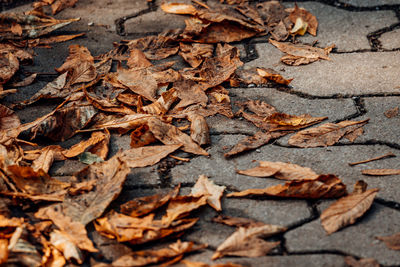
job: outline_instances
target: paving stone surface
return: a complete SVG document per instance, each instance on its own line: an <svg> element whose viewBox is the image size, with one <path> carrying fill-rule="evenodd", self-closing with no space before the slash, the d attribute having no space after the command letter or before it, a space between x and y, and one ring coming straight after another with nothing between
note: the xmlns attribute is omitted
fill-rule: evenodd
<svg viewBox="0 0 400 267"><path fill-rule="evenodd" d="M377 236L385 236L394 234L400 229L400 215L398 211L386 208L378 204L374 204L361 220L354 225L347 227L340 231L327 236L320 223L320 220L316 220L310 223L304 225L285 234L286 245L289 252L298 252L327 250L334 251L340 251L366 258L374 258L382 264L395 266L399 264L400 260L400 254L396 251L390 250L380 241L375 238ZM383 217L391 223L382 223Z"/></svg>
<svg viewBox="0 0 400 267"><path fill-rule="evenodd" d="M285 183L274 178L255 178L237 174L236 171L256 166L259 160L290 162L311 168L318 173L333 173L341 178L350 191L357 180L365 180L371 188L380 188L379 193L370 211L355 224L329 236L324 231L317 216L333 202L332 200L316 201L268 198L222 198L223 215L246 217L272 224L277 224L289 227L291 231L275 238L284 242L267 256L258 258L228 257L214 262L210 259L215 249L236 229L212 222L212 218L219 213L208 207L200 209L192 215L201 218L194 228L183 235L181 239L210 244L209 248L187 256L188 260L212 263L233 262L249 266L345 266L344 256L373 257L386 266L400 266L400 254L388 248L374 236L394 234L400 230L400 176L365 176L360 173L364 169L383 168L400 169L400 147L399 138L400 114L389 119L383 113L400 105L400 47L399 16L400 4L399 0L354 0L326 1L299 1L298 5L311 11L319 21L318 35L314 37L307 35L296 39L301 42L312 43L318 40L317 46L321 47L335 43L337 48L331 54L331 61L320 61L297 67L287 66L280 62L281 52L268 42L268 36L261 37L236 43L245 62L244 68L259 67L273 68L285 77L294 79L288 88L277 87L261 88L228 88L232 104L237 101L262 100L276 107L278 111L296 115L307 113L313 116L329 116L328 123L347 119L358 120L370 118L370 122L364 128L364 133L353 143L343 140L339 144L329 147L301 149L287 146L289 135L256 150L226 160L223 155L241 139L255 133L258 129L246 120L237 118L231 119L218 115L207 118L213 143L205 149L210 153L210 157L195 156L181 152L174 154L191 160L187 163L168 158L153 166L133 169L127 178L122 193L110 208L118 208L120 204L137 197L161 193L181 183L181 194L188 194L200 174L205 174L217 184L226 186L226 192L265 187ZM158 33L164 30L184 27L184 16L165 14L159 7L161 1L157 0L153 6L146 1L79 0L76 6L59 13L56 18L81 17L80 21L64 29L62 33L74 33L85 32L87 36L71 41L53 45L51 49L36 48L34 66L24 66L23 71L41 73L36 82L3 99L7 104L25 100L57 76L53 68L60 67L68 55L68 46L72 44L84 45L96 56L113 48L112 43ZM106 259L114 259L130 250L127 244L117 244L91 231L94 242ZM42 101L23 110L16 110L22 122L29 122L50 112L58 103ZM50 171L51 175L60 179L71 175L88 165L67 160L63 162L56 162ZM121 149L129 149L129 135L112 134L109 156L113 156ZM382 155L392 151L396 157L350 167L348 163ZM82 134L60 144L66 148L87 138L88 134ZM23 5L13 10L18 11L29 10L29 5ZM117 249L121 255L110 253L112 247ZM186 66L182 61L177 61L176 67ZM284 2L285 6L292 7L294 2ZM125 22L119 26L114 22L119 19ZM126 35L117 34L124 27ZM233 105L233 112L239 108Z"/></svg>

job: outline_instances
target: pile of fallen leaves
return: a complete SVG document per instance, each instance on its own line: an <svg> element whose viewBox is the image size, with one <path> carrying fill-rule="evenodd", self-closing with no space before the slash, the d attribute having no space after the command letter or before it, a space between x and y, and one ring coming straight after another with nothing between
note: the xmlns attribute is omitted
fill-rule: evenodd
<svg viewBox="0 0 400 267"><path fill-rule="evenodd" d="M171 154L179 150L195 155L208 156L207 148L210 144L209 128L205 118L217 114L230 118L241 117L251 122L260 129L256 134L242 140L225 154L227 158L257 148L285 135L297 131L288 141L289 145L302 148L333 145L343 138L353 141L364 132L362 128L368 121L343 121L301 130L327 119L306 114L296 115L282 113L267 103L255 100L234 103L241 109L234 114L227 87L237 87L251 84L288 86L292 79L286 79L272 69L262 68L244 69L237 48L229 43L253 37L269 35L271 43L287 55L281 59L285 64L296 65L307 64L320 59L328 60L331 47L323 49L307 45L283 41L308 33L316 36L318 23L313 15L296 5L291 9L286 9L277 1L264 2L253 6L244 1L224 1L227 3L206 3L193 0L194 4L165 3L160 6L165 12L186 15L186 27L139 39L122 41L106 54L93 57L88 49L79 45L70 45L68 57L63 64L55 69L59 75L25 102L13 104L14 108L21 109L43 99L58 101L59 105L51 112L23 125L11 107L0 104L0 180L1 196L0 263L33 266L62 266L68 263L81 264L86 261L96 266L139 266L164 263L164 266L180 261L185 254L202 249L208 245L179 241L181 234L199 220L190 213L208 204L218 212L222 211L220 200L226 187L216 185L202 174L188 195L179 195L179 185L171 191L128 201L115 210L106 209L117 198L131 169L153 165L169 155L178 161L191 160ZM355 221L369 209L378 189L366 189L366 183L358 182L352 194L347 194L346 187L336 175L315 174L311 169L288 163L261 161L259 167L238 172L244 175L289 180L285 184L261 189L253 189L230 193L227 197L242 197L258 195L303 199L340 198L321 214L322 225L329 234ZM50 4L53 14L78 1L38 1L27 14L5 13L0 14L0 84L1 96L15 92L17 86L25 86L35 81L35 73L21 80L18 72L20 64L31 63L33 58L32 48L75 38L81 35L63 36L48 35L59 28L77 20L57 20L45 14L44 7ZM281 242L264 240L271 236L283 233L287 228L241 218L221 216L214 221L237 227L236 231L217 248L213 260L228 255L254 257L265 255ZM131 244L132 250L112 262L100 262L99 251L88 236L86 226L93 228L105 238ZM48 174L53 162L68 159L84 162L89 166L71 176L54 178ZM109 159L108 155L111 133L130 134L130 149L118 152ZM89 138L70 147L56 145L38 146L34 138L43 137L53 141L64 141L78 134ZM168 239L175 242L155 249L143 249L142 245ZM398 237L379 237L393 249L398 249ZM187 63L185 68L176 67L175 61L165 60L173 55ZM185 261L186 266L209 266L202 263ZM240 266L228 263L214 266Z"/></svg>

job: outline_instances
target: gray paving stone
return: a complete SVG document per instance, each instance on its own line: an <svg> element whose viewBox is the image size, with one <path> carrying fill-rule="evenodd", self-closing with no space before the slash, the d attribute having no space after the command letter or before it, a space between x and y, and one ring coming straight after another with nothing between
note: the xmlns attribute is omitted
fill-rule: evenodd
<svg viewBox="0 0 400 267"><path fill-rule="evenodd" d="M316 220L293 230L285 234L287 248L289 253L296 252L331 250L341 251L345 253L365 258L375 258L380 264L387 265L398 265L400 261L400 254L396 251L388 249L383 243L375 239L376 236L382 236L391 235L399 231L400 227L400 212L392 209L386 208L378 204L373 204L371 208L355 225L349 226L339 231L328 236L325 232L320 224L320 220ZM383 218L387 223L382 222Z"/></svg>
<svg viewBox="0 0 400 267"><path fill-rule="evenodd" d="M362 7L366 7L384 5L394 5L399 4L399 1L397 0L340 0L340 2L348 4L355 6Z"/></svg>
<svg viewBox="0 0 400 267"><path fill-rule="evenodd" d="M386 49L399 49L400 47L400 39L399 41L400 33L400 29L395 29L397 30L390 31L381 35L381 36L379 39L381 42L383 48Z"/></svg>
<svg viewBox="0 0 400 267"><path fill-rule="evenodd" d="M312 2L307 2L303 3L298 3L299 7L304 7L314 15L315 15L319 23L316 37L308 34L298 38L302 43L311 43L318 39L319 45L324 47L332 44L336 45L338 51L352 51L371 48L367 38L368 33L369 33L398 22L394 12L390 10L386 11L378 11L372 12L368 11L360 12L353 12L320 3ZM290 8L294 5L285 4Z"/></svg>
<svg viewBox="0 0 400 267"><path fill-rule="evenodd" d="M280 267L287 266L306 267L315 266L338 267L342 267L347 266L344 262L344 257L336 255L331 254L315 255L292 255L280 256L276 255L272 256L266 256L254 258L250 258L226 257L214 261L210 260L214 252L215 251L209 250L205 250L207 251L186 256L184 259L190 261L197 261L204 262L208 264L214 264L227 263L229 262L251 267L258 267L262 266L269 267ZM185 265L181 263L172 266L180 267L184 267Z"/></svg>
<svg viewBox="0 0 400 267"><path fill-rule="evenodd" d="M269 44L257 44L256 47L260 57L247 65L252 66L271 67L281 71L284 76L290 78L294 78L290 85L297 91L318 96L328 96L336 94L352 94L389 93L395 93L399 92L400 77L399 73L400 67L400 51L388 52L376 52L333 54L330 55L331 61L321 60L307 65L297 66L287 66L279 62L279 58L284 54Z"/></svg>

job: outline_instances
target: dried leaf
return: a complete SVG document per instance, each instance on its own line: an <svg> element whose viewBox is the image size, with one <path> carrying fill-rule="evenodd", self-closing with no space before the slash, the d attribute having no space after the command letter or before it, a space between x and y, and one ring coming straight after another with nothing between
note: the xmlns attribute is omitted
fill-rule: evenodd
<svg viewBox="0 0 400 267"><path fill-rule="evenodd" d="M83 262L83 256L80 250L76 244L70 239L70 236L58 230L54 230L50 235L50 243L56 248L63 253L64 256L66 260L74 259L78 262L76 263L82 264Z"/></svg>
<svg viewBox="0 0 400 267"><path fill-rule="evenodd" d="M63 155L68 158L76 157L77 156L86 151L93 152L91 153L98 155L101 159L105 160L106 157L108 153L108 145L110 137L109 133L98 132L94 132L89 139L76 144L69 149L63 152ZM94 152L98 152L96 153L92 153Z"/></svg>
<svg viewBox="0 0 400 267"><path fill-rule="evenodd" d="M289 163L277 162L264 161L260 161L258 167L253 168L246 170L241 170L237 171L237 173L250 176L259 177L268 177L273 176L276 178L286 180L296 180L313 179L317 179L318 175L311 169L307 167L302 167L298 165Z"/></svg>
<svg viewBox="0 0 400 267"><path fill-rule="evenodd" d="M161 8L164 12L169 13L176 14L180 14L195 15L197 11L195 7L192 5L181 3L163 3L162 5L161 3Z"/></svg>
<svg viewBox="0 0 400 267"><path fill-rule="evenodd" d="M356 165L370 162L378 160L392 157L396 157L396 155L391 152L390 152L386 154L381 156L376 157L361 161L356 162L348 163L351 167L352 166Z"/></svg>
<svg viewBox="0 0 400 267"><path fill-rule="evenodd" d="M210 141L209 129L206 121L204 117L200 115L193 113L192 113L188 115L188 119L191 123L190 129L191 133L191 136L192 140L196 142L197 144L202 145L210 144L211 140Z"/></svg>
<svg viewBox="0 0 400 267"><path fill-rule="evenodd" d="M9 255L8 248L8 239L0 239L0 264L6 263L8 259L8 253Z"/></svg>
<svg viewBox="0 0 400 267"><path fill-rule="evenodd" d="M302 180L298 181L296 180L288 182L283 185L278 185L261 189L249 189L239 192L230 193L226 196L230 197L260 196L274 196L278 197L301 198L311 199L328 198L335 198L340 197L347 194L346 187L339 178L333 175L319 175L318 179L308 180Z"/></svg>
<svg viewBox="0 0 400 267"><path fill-rule="evenodd" d="M222 210L220 200L222 196L225 189L225 186L219 186L215 184L214 183L214 182L209 180L207 176L203 175L200 175L196 183L193 187L191 191L191 195L196 196L207 196L207 203L217 211L221 211Z"/></svg>
<svg viewBox="0 0 400 267"><path fill-rule="evenodd" d="M260 76L278 84L286 85L286 86L290 84L290 82L294 79L287 79L283 78L280 74L276 73L275 71L271 69L257 68L257 72Z"/></svg>
<svg viewBox="0 0 400 267"><path fill-rule="evenodd" d="M181 242L179 239L177 242L169 245L168 248L164 248L157 250L145 250L133 252L130 254L125 255L116 260L112 264L112 266L120 267L131 266L143 266L151 264L155 264L165 262L178 257L179 259L186 253L187 253L205 248L208 245L197 245L192 242Z"/></svg>
<svg viewBox="0 0 400 267"><path fill-rule="evenodd" d="M37 76L37 74L35 73L27 77L23 80L19 82L17 82L10 84L10 86L15 87L22 87L27 86L33 83Z"/></svg>
<svg viewBox="0 0 400 267"><path fill-rule="evenodd" d="M0 105L0 144L4 144L15 138L19 135L20 131L18 129L21 124L19 118L14 112L14 111L1 104Z"/></svg>
<svg viewBox="0 0 400 267"><path fill-rule="evenodd" d="M130 54L129 57L127 61L127 66L130 68L146 68L152 66L152 63L148 60L147 59L144 53L138 49L133 48L130 50Z"/></svg>
<svg viewBox="0 0 400 267"><path fill-rule="evenodd" d="M48 147L44 149L43 150L39 157L33 161L31 166L34 171L39 171L40 169L44 171L47 174L54 160L56 155L55 154L54 147Z"/></svg>
<svg viewBox="0 0 400 267"><path fill-rule="evenodd" d="M79 0L55 0L57 1L53 1L53 4L52 2L51 7L53 15L56 14L66 8L74 6L77 2Z"/></svg>
<svg viewBox="0 0 400 267"><path fill-rule="evenodd" d="M152 102L154 103L144 106L139 109L139 106L138 108L138 112L157 115L164 115L168 111L172 104L174 104L178 98L178 93L175 88L171 88L171 89L161 94L161 95L156 102Z"/></svg>
<svg viewBox="0 0 400 267"><path fill-rule="evenodd" d="M156 139L150 130L147 124L143 124L138 127L134 130L132 131L130 136L131 140L130 144L131 148L138 148L156 142Z"/></svg>
<svg viewBox="0 0 400 267"><path fill-rule="evenodd" d="M291 132L273 132L271 133L267 132L267 133L260 131L258 131L255 135L246 137L243 139L237 144L228 152L223 155L226 157L230 157L246 151L252 150L262 146L269 143L272 139L275 139L284 136Z"/></svg>
<svg viewBox="0 0 400 267"><path fill-rule="evenodd" d="M203 195L199 196L178 196L170 201L167 208L166 213L161 220L163 225L171 225L172 222L185 216L193 210L197 209L202 206L206 205L207 203L208 196Z"/></svg>
<svg viewBox="0 0 400 267"><path fill-rule="evenodd" d="M211 58L213 54L214 48L215 47L211 44L189 43L180 43L180 50L179 54L185 61L189 63L191 67L196 68L203 62L205 58Z"/></svg>
<svg viewBox="0 0 400 267"><path fill-rule="evenodd" d="M390 236L383 236L375 237L378 239L384 242L388 248L392 249L393 250L400 250L400 232L395 234L394 234Z"/></svg>
<svg viewBox="0 0 400 267"><path fill-rule="evenodd" d="M264 225L262 226L258 226L247 228L241 227L224 241L221 245L219 245L215 253L212 257L213 260L229 255L230 256L257 257L264 256L271 250L275 247L280 244L280 241L276 242L267 242L262 239L273 235L279 233L286 231L286 228L280 226L270 225Z"/></svg>
<svg viewBox="0 0 400 267"><path fill-rule="evenodd" d="M212 221L215 222L225 224L231 226L248 228L253 227L265 226L265 223L246 218L234 217L232 217L224 215L220 215L218 216L213 218Z"/></svg>
<svg viewBox="0 0 400 267"><path fill-rule="evenodd" d="M195 262L186 260L182 260L182 264L183 262L186 266L187 267L244 267L244 265L237 264L233 263L230 262L217 264L211 265L201 262Z"/></svg>
<svg viewBox="0 0 400 267"><path fill-rule="evenodd" d="M309 27L306 27L307 30L311 35L316 36L317 32L318 24L316 17L306 10L302 8L299 8L296 3L295 6L293 10L289 15L289 19L290 19L292 23L295 23L300 19L305 22L308 26Z"/></svg>
<svg viewBox="0 0 400 267"><path fill-rule="evenodd" d="M156 98L156 92L158 88L157 82L149 70L141 68L137 69L128 69L118 68L116 76L117 80L122 84L126 86L135 93L139 94L147 99L152 101L156 101L155 96Z"/></svg>
<svg viewBox="0 0 400 267"><path fill-rule="evenodd" d="M400 169L365 169L367 170L363 170L360 172L364 175L378 176L395 175L400 175Z"/></svg>
<svg viewBox="0 0 400 267"><path fill-rule="evenodd" d="M342 228L348 225L352 224L368 210L372 204L375 197L379 189L369 189L364 192L360 193L356 192L349 195L341 198L326 209L322 213L320 217L322 225L328 234L333 233Z"/></svg>
<svg viewBox="0 0 400 267"><path fill-rule="evenodd" d="M4 84L10 80L19 68L19 62L16 56L13 54L9 52L0 52L0 89L2 84ZM1 13L0 15L0 22L1 20Z"/></svg>
<svg viewBox="0 0 400 267"><path fill-rule="evenodd" d="M96 163L87 167L75 175L78 179L85 180L96 180L96 185L92 191L79 195L66 197L63 203L48 206L39 210L41 212L46 212L40 210L52 209L62 211L64 215L70 217L74 221L79 222L85 225L100 216L111 202L119 195L126 177L130 171L130 169L125 162L121 161L117 154L116 156L102 163Z"/></svg>
<svg viewBox="0 0 400 267"><path fill-rule="evenodd" d="M133 168L143 167L148 166L154 165L162 159L182 146L181 144L171 144L173 145L154 146L142 147L129 149L124 151L120 153L120 159L126 163L128 167Z"/></svg>
<svg viewBox="0 0 400 267"><path fill-rule="evenodd" d="M396 117L399 113L399 107L394 107L394 108L386 110L384 113L384 114L387 118L391 118Z"/></svg>
<svg viewBox="0 0 400 267"><path fill-rule="evenodd" d="M343 137L348 134L353 132L367 123L369 119L359 121L343 121L335 124L333 123L327 123L320 126L298 132L289 139L288 143L293 146L306 148L307 147L311 147L328 146L332 145L336 143Z"/></svg>
<svg viewBox="0 0 400 267"><path fill-rule="evenodd" d="M177 196L179 192L180 186L176 186L174 189L166 193L159 194L137 198L136 198L125 203L120 206L121 212L132 217L139 217L147 214L157 209L167 203L171 199Z"/></svg>
<svg viewBox="0 0 400 267"><path fill-rule="evenodd" d="M380 267L380 265L375 259L371 258L362 258L358 260L351 256L346 256L345 259L345 263L350 267Z"/></svg>

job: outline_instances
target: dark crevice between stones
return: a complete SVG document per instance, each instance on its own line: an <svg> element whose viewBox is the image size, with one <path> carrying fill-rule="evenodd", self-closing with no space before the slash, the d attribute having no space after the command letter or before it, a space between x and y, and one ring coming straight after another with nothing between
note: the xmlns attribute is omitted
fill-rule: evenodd
<svg viewBox="0 0 400 267"><path fill-rule="evenodd" d="M216 183L220 186L224 186L226 187L225 192L226 193L238 192L241 191L234 186L225 184L223 184L218 182ZM192 188L195 184L195 182L182 182L184 183L179 183L182 189L183 188ZM177 184L176 185L174 184L173 186L176 186Z"/></svg>
<svg viewBox="0 0 400 267"><path fill-rule="evenodd" d="M130 19L135 18L148 13L156 11L158 7L155 3L154 1L147 2L148 8L141 10L130 15L119 18L114 21L116 28L116 33L121 36L125 36L126 35L125 26L125 22Z"/></svg>
<svg viewBox="0 0 400 267"><path fill-rule="evenodd" d="M339 142L331 146L362 146L381 145L387 146L389 147L398 150L400 150L400 146L399 144L390 142L371 139L372 140L367 140L362 142L344 143ZM276 142L272 144L279 147L298 149L303 149L305 148L297 147L293 146L284 144L277 142ZM320 147L314 147L316 148L322 148ZM313 147L309 147L312 148L314 148Z"/></svg>
<svg viewBox="0 0 400 267"><path fill-rule="evenodd" d="M171 173L171 169L176 166L177 162L175 159L169 158L164 158L158 163L157 168L157 172L160 182L160 187L163 188L167 188L172 186L171 183L172 176Z"/></svg>
<svg viewBox="0 0 400 267"><path fill-rule="evenodd" d="M359 97L353 97L352 99L354 103L355 109L356 107L356 112L347 116L344 117L344 118L333 121L333 123L338 123L342 121L354 119L363 115L367 113L367 111L365 107L363 99Z"/></svg>
<svg viewBox="0 0 400 267"><path fill-rule="evenodd" d="M379 39L381 35L387 32L393 31L394 30L400 28L400 23L396 23L386 27L382 28L368 34L367 37L368 40L372 51L379 51L379 52L383 50L381 42Z"/></svg>
<svg viewBox="0 0 400 267"><path fill-rule="evenodd" d="M380 198L376 197L378 198L375 198L374 202L378 203L386 207L397 210L398 211L400 211L400 203L398 203L394 201L390 201Z"/></svg>
<svg viewBox="0 0 400 267"><path fill-rule="evenodd" d="M243 44L246 54L246 56L241 58L241 61L245 63L247 63L254 60L259 58L259 56L256 49L255 44L252 40L245 40L247 41L241 43Z"/></svg>

